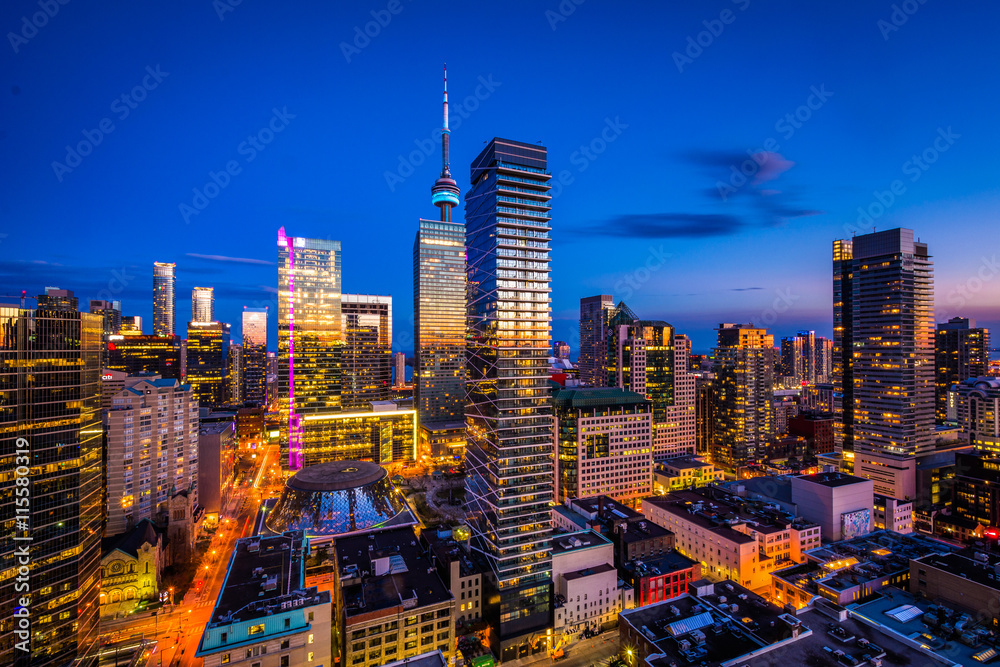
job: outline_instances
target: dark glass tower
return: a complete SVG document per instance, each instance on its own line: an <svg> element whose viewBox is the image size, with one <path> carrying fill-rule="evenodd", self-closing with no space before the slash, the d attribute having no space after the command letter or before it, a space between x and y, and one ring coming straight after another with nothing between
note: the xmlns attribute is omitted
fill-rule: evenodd
<svg viewBox="0 0 1000 667"><path fill-rule="evenodd" d="M854 391L853 368L854 364L853 335L853 276L854 268L852 240L835 240L833 244L833 348L832 381L834 386L835 442L843 457L842 466L847 472L853 472L854 458L854 406L853 399Z"/></svg>
<svg viewBox="0 0 1000 667"><path fill-rule="evenodd" d="M614 308L612 295L597 295L580 299L580 322L579 326L580 344L578 363L580 380L586 385L597 387L607 386L606 359L607 330L609 314Z"/></svg>
<svg viewBox="0 0 1000 667"><path fill-rule="evenodd" d="M554 499L552 409L548 370L550 348L549 185L545 147L495 137L472 163L469 191L466 196L466 243L468 259L466 420L467 424L467 485L473 548L485 555L489 565L485 618L491 623L494 648L504 661L514 658L519 646L528 642L532 633L549 626L552 614L552 569L550 501Z"/></svg>
<svg viewBox="0 0 1000 667"><path fill-rule="evenodd" d="M230 343L230 325L226 323L212 322L208 323L190 322L188 326L186 379L193 389L194 396L199 402L200 407L216 407L226 404L230 398L228 392L230 369L229 363Z"/></svg>
<svg viewBox="0 0 1000 667"><path fill-rule="evenodd" d="M176 263L154 262L153 287L153 335L173 335L175 331L176 307L176 296L175 292L176 284L175 271Z"/></svg>
<svg viewBox="0 0 1000 667"><path fill-rule="evenodd" d="M28 309L0 305L0 509L0 518L5 528L0 537L0 570L6 574L0 581L0 665L63 666L91 650L98 636L102 509L102 427L100 407L103 317L64 310ZM21 598L31 599L26 609L30 639L14 633L24 628L15 612ZM26 487L16 483L18 478L31 480ZM30 647L30 653L17 649L14 644Z"/></svg>
<svg viewBox="0 0 1000 667"><path fill-rule="evenodd" d="M343 294L341 303L344 344L342 351L342 383L341 398L343 410L369 410L371 402L388 400L391 383L392 323L392 296L360 295Z"/></svg>
<svg viewBox="0 0 1000 667"><path fill-rule="evenodd" d="M267 328L268 308L252 308L244 307L242 315L243 375L243 397L246 402L263 406L267 403L267 343L268 335Z"/></svg>

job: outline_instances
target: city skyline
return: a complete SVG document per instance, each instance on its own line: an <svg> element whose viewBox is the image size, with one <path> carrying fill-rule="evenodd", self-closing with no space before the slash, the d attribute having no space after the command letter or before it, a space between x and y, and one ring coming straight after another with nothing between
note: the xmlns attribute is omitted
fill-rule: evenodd
<svg viewBox="0 0 1000 667"><path fill-rule="evenodd" d="M440 146L432 132L440 122L433 110L442 62L450 62L453 94L454 164L466 164L493 135L542 139L549 148L560 217L553 252L553 339L567 340L578 354L577 303L587 294L614 293L651 318L663 319L691 337L695 352L710 350L718 322L742 321L768 327L778 339L804 328L832 336L826 247L833 240L877 229L909 227L936 251L936 322L963 315L994 329L1000 324L1000 281L990 247L963 245L963 238L989 238L997 196L987 172L995 135L970 103L979 79L963 62L990 62L995 48L976 36L997 8L980 5L951 10L926 5L896 30L879 29L892 9L856 4L853 12L833 16L819 8L796 8L783 14L733 3L734 20L704 46L688 46L728 7L632 10L638 15L612 16L596 5L568 14L535 6L516 20L552 58L597 27L630 47L622 54L580 54L579 67L553 83L524 58L483 57L474 38L472 9L455 10L456 39L406 57L392 86L371 85L411 46L409 37L431 27L437 12L408 5L356 54L353 29L343 27L316 57L332 74L321 82L264 74L252 97L234 106L203 91L208 80L190 56L161 44L121 46L113 68L87 54L38 90L23 83L44 71L43 54L74 46L71 21L53 21L29 43L6 55L13 66L11 119L27 131L3 138L12 153L35 156L0 192L8 219L0 277L9 294L39 294L50 284L75 291L81 299L121 300L123 313L153 321L148 289L152 261L176 262L179 313L191 312L186 297L195 285L215 286L218 319L238 327L241 307L273 305L276 268L269 241L281 224L303 236L343 242L345 290L396 296L394 348L413 354L407 272L378 272L366 247L373 225L385 226L388 238L408 238L411 217L426 208L426 190ZM185 17L195 44L238 41L241 31L266 23L278 35L291 30L290 18L267 8L242 6L222 16ZM155 244L104 235L99 248L63 226L90 217L125 223L138 215L159 232ZM30 117L85 68L100 72L73 108L57 109L53 127L35 130ZM85 11L108 40L130 20L162 36L180 19L138 9L117 17L91 7ZM59 180L51 167L107 114L116 129ZM157 183L140 188L122 166L135 160L132 143L176 143L183 159L144 156L140 174L152 169ZM188 222L179 211L234 157L241 171ZM834 63L818 62L825 39L813 46L802 26L823 20L826 40L850 39L857 47ZM319 8L315 25L362 26L372 17L364 8ZM272 64L281 73L301 54L240 53L242 73ZM281 129L251 163L238 150L245 136L271 126ZM932 103L912 104L925 85L918 72L951 66ZM751 49L770 62L775 79L731 76L753 66L735 57ZM952 50L924 48L934 33L959 26L972 33ZM108 100L137 84L146 88L128 117L109 111ZM99 193L137 191L110 206L86 196L81 210L62 209L92 187ZM44 215L56 232L40 252L24 231ZM364 98L369 115L331 107L341 89ZM386 266L408 263L408 243L384 244ZM354 154L356 167L334 181L330 155ZM615 249L595 271L575 259L599 248ZM387 111L404 105L420 111L389 124ZM625 203L606 196L598 185L630 194ZM723 93L705 83L722 78L734 82ZM537 99L546 99L547 113L525 113ZM263 186L286 171L287 189ZM513 20L482 8L499 27ZM801 58L781 59L784 49L796 49ZM213 71L236 64L221 56ZM585 85L595 92L581 98L573 93ZM859 226L859 206L873 214ZM307 42L313 28L295 24ZM758 37L781 34L780 46ZM730 167L750 172L745 183ZM663 104L681 95L686 105ZM340 188L361 196L337 197ZM357 127L354 137L337 128Z"/></svg>

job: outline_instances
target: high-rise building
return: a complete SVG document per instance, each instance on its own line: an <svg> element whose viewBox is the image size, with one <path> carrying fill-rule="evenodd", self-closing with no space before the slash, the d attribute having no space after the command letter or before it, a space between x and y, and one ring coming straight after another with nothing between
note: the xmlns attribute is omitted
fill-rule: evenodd
<svg viewBox="0 0 1000 667"><path fill-rule="evenodd" d="M432 204L439 208L439 220L420 219L413 246L414 350L413 375L414 403L419 415L421 454L435 460L451 459L463 455L465 442L466 304L466 229L464 224L452 221L452 210L458 205L460 191L450 172L447 84L445 75L442 139L442 171L432 188ZM405 369L397 365L397 386L405 385Z"/></svg>
<svg viewBox="0 0 1000 667"><path fill-rule="evenodd" d="M0 591L0 665L63 666L93 649L98 639L102 508L102 432L100 407L103 318L62 308L34 310L0 305L0 489L5 502L0 503L0 521L6 527L0 541ZM18 601L29 598L27 606Z"/></svg>
<svg viewBox="0 0 1000 667"><path fill-rule="evenodd" d="M176 263L154 262L153 285L153 335L171 335L175 334L176 310L176 296L175 292L176 282L175 271Z"/></svg>
<svg viewBox="0 0 1000 667"><path fill-rule="evenodd" d="M201 407L217 407L227 403L228 376L229 370L230 325L226 323L212 322L205 323L189 322L187 330L186 370L185 377Z"/></svg>
<svg viewBox="0 0 1000 667"><path fill-rule="evenodd" d="M854 387L853 310L854 298L853 277L854 273L853 240L834 240L833 245L833 337L832 382L834 386L835 444L843 459L842 468L852 473L854 464Z"/></svg>
<svg viewBox="0 0 1000 667"><path fill-rule="evenodd" d="M614 308L613 295L599 295L580 299L580 347L578 359L579 377L584 384L590 386L607 386L606 368L607 342L607 324L610 313Z"/></svg>
<svg viewBox="0 0 1000 667"><path fill-rule="evenodd" d="M640 320L624 302L620 302L610 313L605 325L606 359L605 371L596 377L606 379L608 385L615 386L646 396L652 403L654 459L659 460L694 454L696 446L696 378L688 372L690 357L690 340L685 336L676 333L672 325L659 320Z"/></svg>
<svg viewBox="0 0 1000 667"><path fill-rule="evenodd" d="M278 388L281 412L280 443L283 462L293 471L302 468L301 440L304 416L340 412L341 356L343 341L341 306L341 249L339 241L312 239L287 236L283 227L278 232L279 277L278 310L278 355L279 359Z"/></svg>
<svg viewBox="0 0 1000 667"><path fill-rule="evenodd" d="M826 357L820 356L826 351L819 351L816 346L826 340L821 337L817 338L814 331L800 331L793 337L782 338L780 346L780 375L785 378L785 386L794 387L817 384L819 377L827 375L821 371L820 363L825 363Z"/></svg>
<svg viewBox="0 0 1000 667"><path fill-rule="evenodd" d="M243 376L243 397L246 402L264 406L267 402L267 372L268 308L250 308L244 307L242 318Z"/></svg>
<svg viewBox="0 0 1000 667"><path fill-rule="evenodd" d="M226 393L226 402L231 405L241 405L245 402L244 393L244 375L245 371L244 362L244 351L241 344L231 342L229 348L227 358Z"/></svg>
<svg viewBox="0 0 1000 667"><path fill-rule="evenodd" d="M214 287L199 287L195 286L192 291L192 322L200 323L215 322L214 307Z"/></svg>
<svg viewBox="0 0 1000 667"><path fill-rule="evenodd" d="M557 388L553 398L555 418L554 427L557 446L556 466L557 502L565 502L570 499L606 495L618 501L624 502L652 495L653 469L653 428L651 403L644 395L616 388Z"/></svg>
<svg viewBox="0 0 1000 667"><path fill-rule="evenodd" d="M898 499L916 498L916 457L933 449L935 441L934 426L934 341L932 264L926 244L915 241L912 229L892 229L855 237L852 241L853 251L852 309L854 474L874 480L875 493Z"/></svg>
<svg viewBox="0 0 1000 667"><path fill-rule="evenodd" d="M342 294L341 305L343 337L341 374L342 380L341 403L344 410L369 409L371 402L388 400L391 384L392 314L392 296Z"/></svg>
<svg viewBox="0 0 1000 667"><path fill-rule="evenodd" d="M405 370L406 362L405 353L401 352L393 353L393 386L397 388L402 387L406 384Z"/></svg>
<svg viewBox="0 0 1000 667"><path fill-rule="evenodd" d="M123 335L142 335L143 331L142 324L142 320L141 316L122 316L121 321L121 327L119 332Z"/></svg>
<svg viewBox="0 0 1000 667"><path fill-rule="evenodd" d="M815 337L815 355L816 371L815 384L824 384L829 383L832 376L833 358L833 340L822 337Z"/></svg>
<svg viewBox="0 0 1000 667"><path fill-rule="evenodd" d="M103 319L103 332L105 336L116 335L120 333L122 325L121 307L119 301L95 300L90 300L90 313L100 315Z"/></svg>
<svg viewBox="0 0 1000 667"><path fill-rule="evenodd" d="M760 462L765 457L767 444L774 434L773 402L774 352L773 336L764 329L752 325L722 323L718 330L718 342L715 354L717 369L714 391L715 395L714 415L715 425L712 459L717 466L733 473L743 466Z"/></svg>
<svg viewBox="0 0 1000 667"><path fill-rule="evenodd" d="M107 454L105 474L106 512L105 535L109 537L127 532L144 518L161 524L160 515L166 511L170 498L180 492L188 493L193 506L197 501L199 421L198 408L190 386L181 384L177 379L165 379L155 375L125 377L124 386L109 394L109 408L104 415L104 425L107 441Z"/></svg>
<svg viewBox="0 0 1000 667"><path fill-rule="evenodd" d="M571 347L566 341L556 341L553 346L553 356L558 359L569 360L571 353Z"/></svg>
<svg viewBox="0 0 1000 667"><path fill-rule="evenodd" d="M942 422L948 419L948 393L952 386L967 379L987 376L989 372L989 331L984 328L977 328L975 319L954 317L945 323L938 323L935 340L935 367L936 371L935 392L935 415L938 422Z"/></svg>
<svg viewBox="0 0 1000 667"><path fill-rule="evenodd" d="M956 384L949 393L947 419L958 424L961 441L972 445L975 449L987 452L992 456L1000 456L1000 377L971 377Z"/></svg>
<svg viewBox="0 0 1000 667"><path fill-rule="evenodd" d="M79 309L78 298L74 294L72 290L66 290L55 287L46 287L46 292L37 297L38 308L50 311L69 312L77 312Z"/></svg>
<svg viewBox="0 0 1000 667"><path fill-rule="evenodd" d="M140 373L154 373L168 379L181 379L183 375L182 366L182 351L181 340L177 335L162 336L140 334L133 335L115 335L106 337L107 343L107 357L103 367L110 370L122 371L130 375L136 375Z"/></svg>
<svg viewBox="0 0 1000 667"><path fill-rule="evenodd" d="M550 341L550 199L545 147L495 137L473 161L466 203L466 246L468 255L467 396L466 484L473 548L485 555L490 565L484 618L492 625L493 650L504 661L514 658L535 632L552 624L551 503L554 498L551 389L548 376Z"/></svg>
<svg viewBox="0 0 1000 667"><path fill-rule="evenodd" d="M715 399L714 392L714 376L708 372L703 372L696 376L696 455L710 457L712 452L712 444L714 440L714 431L715 427L714 408Z"/></svg>

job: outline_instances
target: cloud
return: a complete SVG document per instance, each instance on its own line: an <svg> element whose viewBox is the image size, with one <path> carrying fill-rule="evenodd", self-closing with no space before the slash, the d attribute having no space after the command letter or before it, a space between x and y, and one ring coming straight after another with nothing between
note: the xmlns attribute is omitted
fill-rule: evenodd
<svg viewBox="0 0 1000 667"><path fill-rule="evenodd" d="M583 230L581 233L634 238L703 238L728 235L736 232L744 225L739 218L731 215L669 212L667 213L633 214L617 216L598 226Z"/></svg>
<svg viewBox="0 0 1000 667"><path fill-rule="evenodd" d="M209 255L193 253L186 253L186 256L210 261L259 265L274 265L274 262L251 258L245 258L216 255Z"/></svg>
<svg viewBox="0 0 1000 667"><path fill-rule="evenodd" d="M764 288L754 286L756 287L734 288L730 288L729 292L730 291L735 291L739 292L748 291L754 291L763 290Z"/></svg>

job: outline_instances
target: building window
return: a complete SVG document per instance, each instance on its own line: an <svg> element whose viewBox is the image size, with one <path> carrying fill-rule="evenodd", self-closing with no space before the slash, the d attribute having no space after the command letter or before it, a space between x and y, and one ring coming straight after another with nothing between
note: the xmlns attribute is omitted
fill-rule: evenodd
<svg viewBox="0 0 1000 667"><path fill-rule="evenodd" d="M257 624L249 627L248 634L251 636L258 634L263 634L265 630L264 624Z"/></svg>
<svg viewBox="0 0 1000 667"><path fill-rule="evenodd" d="M281 656L280 665L282 667L289 667L290 661L288 654L283 656Z"/></svg>
<svg viewBox="0 0 1000 667"><path fill-rule="evenodd" d="M230 653L226 653L221 656L221 662L222 664L226 664L230 662L231 658L231 654Z"/></svg>
<svg viewBox="0 0 1000 667"><path fill-rule="evenodd" d="M280 645L280 649L288 649L290 645L290 641L289 639L286 639L282 640Z"/></svg>

